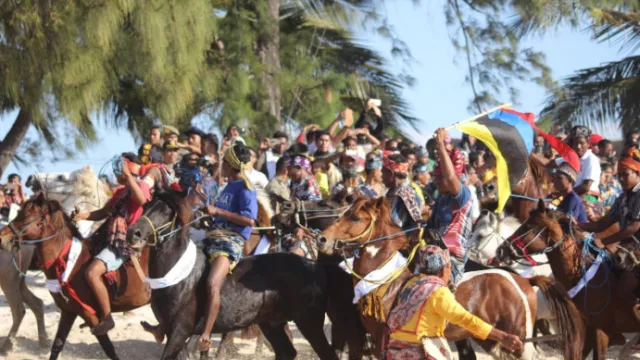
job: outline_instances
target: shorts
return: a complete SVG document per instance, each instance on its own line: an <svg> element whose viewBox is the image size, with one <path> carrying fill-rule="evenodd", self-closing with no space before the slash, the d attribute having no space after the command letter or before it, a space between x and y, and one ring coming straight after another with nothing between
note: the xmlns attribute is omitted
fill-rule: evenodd
<svg viewBox="0 0 640 360"><path fill-rule="evenodd" d="M243 251L245 239L240 235L232 233L226 233L226 234L213 237L207 237L204 241L204 251L210 263L219 256L224 256L228 258L231 264L230 270L232 270L235 266L243 257Z"/></svg>
<svg viewBox="0 0 640 360"><path fill-rule="evenodd" d="M112 250L111 246L107 246L97 254L94 258L101 260L105 265L107 272L116 271L124 262L129 260L129 256L119 256Z"/></svg>

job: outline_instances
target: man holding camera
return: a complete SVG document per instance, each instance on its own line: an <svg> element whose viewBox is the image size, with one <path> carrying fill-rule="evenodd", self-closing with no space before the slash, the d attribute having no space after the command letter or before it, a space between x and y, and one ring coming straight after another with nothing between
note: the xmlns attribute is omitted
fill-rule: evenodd
<svg viewBox="0 0 640 360"><path fill-rule="evenodd" d="M282 157L288 146L288 137L286 133L280 131L276 131L271 139L265 138L261 141L259 149L259 155L254 168L265 174L269 180L273 179L276 175L276 165L278 160Z"/></svg>

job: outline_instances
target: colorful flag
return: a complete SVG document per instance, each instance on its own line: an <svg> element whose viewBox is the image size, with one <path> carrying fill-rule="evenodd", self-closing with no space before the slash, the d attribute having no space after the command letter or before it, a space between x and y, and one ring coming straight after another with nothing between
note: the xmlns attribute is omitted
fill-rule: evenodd
<svg viewBox="0 0 640 360"><path fill-rule="evenodd" d="M505 111L516 115L527 121L532 126L535 131L539 133L552 148L573 168L578 172L581 170L580 159L575 151L567 144L560 139L545 132L538 128L535 122L535 116L531 113L522 113L509 109L502 109Z"/></svg>
<svg viewBox="0 0 640 360"><path fill-rule="evenodd" d="M516 186L528 169L529 156L533 148L534 130L530 123L518 113L507 109L501 109L489 113L474 120L459 123L453 126L465 133L475 137L486 145L496 158L496 165L498 196L498 206L495 212L501 212L511 193L511 189Z"/></svg>

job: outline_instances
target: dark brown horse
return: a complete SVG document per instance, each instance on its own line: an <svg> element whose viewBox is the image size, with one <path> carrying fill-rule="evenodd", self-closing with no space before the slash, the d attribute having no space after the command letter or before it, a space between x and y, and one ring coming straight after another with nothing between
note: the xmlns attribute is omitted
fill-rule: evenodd
<svg viewBox="0 0 640 360"><path fill-rule="evenodd" d="M529 218L499 249L496 260L503 263L512 260L521 258L524 254L546 253L555 278L567 289L574 288L583 277L583 267L588 267L596 257L592 255L583 256L583 244L579 243L589 236L571 224L564 214L545 209L544 203L540 201L536 210L532 211ZM620 298L617 291L618 277L607 262L603 262L598 271L588 284L574 296L575 303L586 318L589 329L584 352L585 357L592 349L597 359L604 359L610 336L618 333L640 332L640 324L630 306L624 306L624 299Z"/></svg>
<svg viewBox="0 0 640 360"><path fill-rule="evenodd" d="M559 320L560 330L564 338L564 356L568 359L577 359L580 355L582 339L580 331L582 324L575 307L547 278L537 277L526 279L514 274L494 270L490 272L470 273L468 279L459 283L456 292L456 299L472 313L504 331L526 338L532 336L532 325L535 320L537 301L533 286L538 286L549 300ZM405 249L409 246L409 239L391 220L390 206L385 199L369 200L362 199L356 202L348 212L318 236L318 251L332 253L336 247L353 248L358 250L359 255L355 257L352 270L360 278L377 269L400 250ZM375 340L379 352L386 318L398 292L412 275L406 268L397 277L388 279L377 289L362 299L359 305L363 314L362 319L365 327ZM455 341L471 337L469 332L456 326L448 326L444 334L448 340ZM494 354L501 349L493 341L477 341L485 350ZM527 345L522 353L514 355L528 358L534 356L532 347ZM373 302L374 314L370 314L371 304ZM350 239L347 243L342 239Z"/></svg>
<svg viewBox="0 0 640 360"><path fill-rule="evenodd" d="M42 193L22 205L22 210L11 224L0 231L0 243L5 250L13 242L34 243L40 266L48 280L59 280L61 272L65 270L70 245L73 238L82 239L72 222L65 214L57 201L47 200ZM96 300L85 279L84 272L91 259L91 244L83 240L80 254L66 285L62 287L61 292L51 293L54 301L61 311L58 329L51 350L50 359L57 359L62 350L75 319L79 315L85 322L85 326L94 327L99 321ZM131 263L125 263L116 273L114 286L108 286L117 290L111 299L111 305L114 312L128 311L147 304L150 298L150 293ZM97 336L98 341L109 358L119 359L108 335ZM146 275L146 259L149 255L147 250L141 257L142 268ZM104 225L92 239L103 239L105 229Z"/></svg>
<svg viewBox="0 0 640 360"><path fill-rule="evenodd" d="M530 158L527 172L522 178L519 183L512 187L512 195L507 204L506 210L522 222L527 219L531 210L535 209L538 199L548 199L554 191L553 182L553 177L546 168L534 160ZM483 190L479 199L482 208L493 209L497 206L497 179L494 179L482 186Z"/></svg>

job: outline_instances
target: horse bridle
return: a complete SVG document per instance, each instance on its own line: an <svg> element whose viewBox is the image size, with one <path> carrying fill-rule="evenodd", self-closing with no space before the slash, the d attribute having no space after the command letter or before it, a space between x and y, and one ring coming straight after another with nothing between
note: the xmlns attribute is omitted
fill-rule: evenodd
<svg viewBox="0 0 640 360"><path fill-rule="evenodd" d="M296 225L308 230L309 222L311 220L321 219L326 218L340 218L349 210L351 206L344 206L339 208L333 209L311 209L307 210L305 205L305 201L300 200L296 199L295 202L294 216ZM311 217L307 215L309 213L330 213L332 214L319 215ZM300 220L300 214L304 214L304 226Z"/></svg>
<svg viewBox="0 0 640 360"><path fill-rule="evenodd" d="M523 238L528 234L539 228L540 227L533 227L522 234L515 237L511 236L505 242L515 257L519 259L528 259L532 256L546 254L558 248L566 239L566 234L559 241L555 242L551 245L549 245L551 241L551 234L547 235L546 247L537 252L526 253L528 247L539 237L545 232L549 230L548 227L541 226L541 229L537 233L528 243L524 244ZM518 246L523 255L519 255L516 246ZM516 245L515 242L521 243L523 246ZM527 223L529 219L527 219L521 226Z"/></svg>
<svg viewBox="0 0 640 360"><path fill-rule="evenodd" d="M166 236L161 235L157 235L162 231L170 226L171 227L171 231L174 230L175 223L177 218L177 212L172 220L156 228L151 220L145 215L141 216L141 218L147 221L152 230L153 234L154 242L147 242L146 245L152 247L156 246L159 242L159 238L163 238Z"/></svg>

